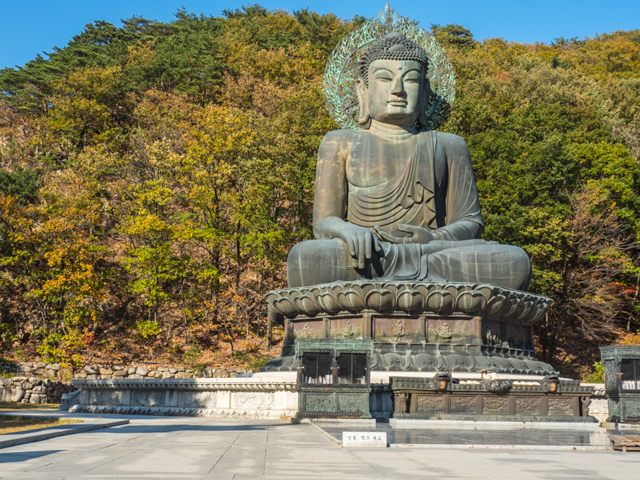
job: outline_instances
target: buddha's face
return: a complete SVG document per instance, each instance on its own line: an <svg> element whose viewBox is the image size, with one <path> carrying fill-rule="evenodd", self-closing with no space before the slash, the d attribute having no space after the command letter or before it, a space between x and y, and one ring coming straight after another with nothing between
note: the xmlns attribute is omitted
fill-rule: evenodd
<svg viewBox="0 0 640 480"><path fill-rule="evenodd" d="M422 63L415 61L381 60L375 60L369 65L368 92L369 114L372 119L382 123L400 126L410 126L414 125L419 116L424 92L424 76Z"/></svg>

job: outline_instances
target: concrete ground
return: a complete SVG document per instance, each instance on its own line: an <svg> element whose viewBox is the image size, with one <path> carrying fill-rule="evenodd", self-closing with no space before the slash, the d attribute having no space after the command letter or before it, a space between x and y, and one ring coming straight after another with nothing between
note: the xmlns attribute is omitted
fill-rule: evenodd
<svg viewBox="0 0 640 480"><path fill-rule="evenodd" d="M129 424L0 449L0 479L218 479L363 479L514 479L596 479L637 480L640 476L640 452L580 451L549 449L462 449L443 446L439 448L343 448L311 424L292 424L286 421L136 416L109 416L103 418L130 419Z"/></svg>

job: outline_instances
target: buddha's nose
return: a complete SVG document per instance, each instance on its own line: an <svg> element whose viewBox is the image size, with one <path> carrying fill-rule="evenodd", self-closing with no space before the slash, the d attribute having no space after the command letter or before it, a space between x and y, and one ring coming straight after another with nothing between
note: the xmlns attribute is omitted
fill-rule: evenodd
<svg viewBox="0 0 640 480"><path fill-rule="evenodd" d="M404 93L404 88L402 79L397 77L393 81L391 87L391 94L396 95L403 95Z"/></svg>

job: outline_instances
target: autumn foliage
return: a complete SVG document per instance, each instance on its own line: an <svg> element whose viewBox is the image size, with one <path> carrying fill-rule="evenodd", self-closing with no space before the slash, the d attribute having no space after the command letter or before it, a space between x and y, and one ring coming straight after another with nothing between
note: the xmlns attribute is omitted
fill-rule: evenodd
<svg viewBox="0 0 640 480"><path fill-rule="evenodd" d="M335 128L322 103L322 74L327 57L340 38L363 21L358 17L348 21L303 10L292 14L252 6L215 18L179 11L171 24L134 17L118 28L100 20L89 25L66 46L21 67L0 71L0 343L2 356L17 352L80 365L91 356L125 355L130 359L185 358L218 351L241 356L256 351L268 332L262 296L269 289L285 287L285 257L290 246L310 237L316 150L324 134ZM443 129L463 136L469 143L485 218L487 239L520 246L530 254L534 267L533 291L551 296L557 302L537 330L538 354L571 375L597 361L597 345L612 343L640 329L640 310L638 306L640 210L640 31L617 32L583 40L558 39L552 44L523 45L492 38L478 43L463 26L431 26L452 59L457 77L457 96L453 113Z"/></svg>

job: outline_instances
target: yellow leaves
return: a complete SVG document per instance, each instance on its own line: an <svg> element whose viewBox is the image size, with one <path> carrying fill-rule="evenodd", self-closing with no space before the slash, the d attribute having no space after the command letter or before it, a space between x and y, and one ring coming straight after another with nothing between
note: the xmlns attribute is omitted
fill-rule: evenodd
<svg viewBox="0 0 640 480"><path fill-rule="evenodd" d="M103 314L97 305L106 298L107 290L103 275L95 266L106 256L106 248L97 244L89 227L100 221L100 203L88 196L84 189L85 183L71 172L67 172L54 176L56 181L49 182L44 194L47 203L22 207L16 204L14 199L0 195L0 214L11 220L1 227L5 248L0 263L9 268L14 287L22 292L23 299L37 299L51 317L70 325L98 320ZM57 196L51 193L58 187Z"/></svg>
<svg viewBox="0 0 640 480"><path fill-rule="evenodd" d="M225 163L228 167L237 163L238 159L247 155L249 146L257 141L256 133L249 128L250 116L237 109L212 105L205 107L194 119L196 126L187 132L187 155L185 159L192 165L198 165L206 169L215 168L220 168L222 174L229 174L230 170L225 171Z"/></svg>
<svg viewBox="0 0 640 480"><path fill-rule="evenodd" d="M128 218L126 223L122 229L123 233L136 236L146 236L151 235L154 233L170 233L172 229L168 223L162 219L156 214L150 213L142 209L136 217L132 216Z"/></svg>
<svg viewBox="0 0 640 480"><path fill-rule="evenodd" d="M84 69L72 71L67 78L56 85L56 89L60 96L65 96L76 97L83 96L91 98L100 99L106 96L111 96L114 90L118 85L122 76L120 67L115 66L106 68L94 67L89 67Z"/></svg>
<svg viewBox="0 0 640 480"><path fill-rule="evenodd" d="M155 43L151 41L146 42L140 42L137 44L128 46L128 56L126 65L127 67L136 66L147 66L151 64L155 57Z"/></svg>
<svg viewBox="0 0 640 480"><path fill-rule="evenodd" d="M0 215L4 218L12 216L13 213L17 204L17 198L10 195L6 195L0 192Z"/></svg>

